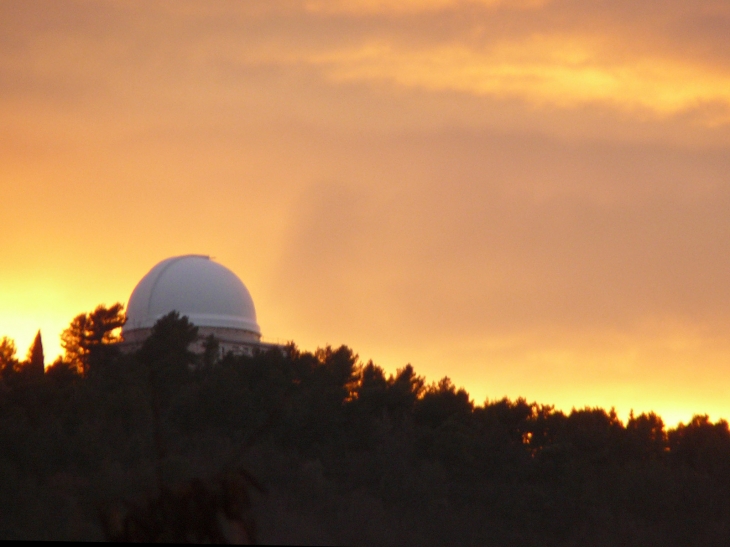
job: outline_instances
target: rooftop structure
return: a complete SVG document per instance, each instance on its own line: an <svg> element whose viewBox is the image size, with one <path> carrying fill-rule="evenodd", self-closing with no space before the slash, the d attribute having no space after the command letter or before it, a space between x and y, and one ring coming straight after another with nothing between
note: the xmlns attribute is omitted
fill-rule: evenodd
<svg viewBox="0 0 730 547"><path fill-rule="evenodd" d="M137 348L149 335L155 322L166 314L175 311L199 328L199 339L191 349L195 351L202 351L202 341L212 333L219 342L222 352L228 352L252 354L255 349L266 349L273 346L261 342L261 331L256 319L256 314L253 301L247 288L233 272L204 255L184 255L163 260L152 268L139 282L131 294L127 308L127 321L122 330L124 345Z"/></svg>

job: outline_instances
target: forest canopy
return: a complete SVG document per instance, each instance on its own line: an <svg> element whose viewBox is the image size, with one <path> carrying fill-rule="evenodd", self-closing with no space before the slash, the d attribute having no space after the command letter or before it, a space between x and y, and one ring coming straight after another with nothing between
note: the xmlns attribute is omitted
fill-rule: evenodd
<svg viewBox="0 0 730 547"><path fill-rule="evenodd" d="M198 329L174 312L160 320L139 350L120 352L118 331L125 321L121 303L76 316L62 336L64 355L44 370L40 332L23 361L12 339L0 339L0 539L91 540L113 539L103 515L109 506L152 508L163 492L184 492L198 504L233 503L225 497L232 469L239 469L248 492L235 506L247 513L244 529L263 543L377 545L730 545L730 433L727 422L697 415L688 423L667 429L657 414L631 415L624 423L613 410L586 408L564 413L549 405L521 400L490 400L478 405L447 377L429 382L408 365L391 374L344 346L305 351L292 344L250 356L188 351ZM231 539L225 535L204 537L214 541ZM223 494L211 495L214 482Z"/></svg>

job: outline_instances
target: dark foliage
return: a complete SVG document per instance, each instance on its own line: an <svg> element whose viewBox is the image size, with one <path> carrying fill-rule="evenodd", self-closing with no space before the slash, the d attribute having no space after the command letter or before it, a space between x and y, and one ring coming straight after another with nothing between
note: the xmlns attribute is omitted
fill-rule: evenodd
<svg viewBox="0 0 730 547"><path fill-rule="evenodd" d="M19 363L16 356L17 348L16 350L15 342L4 336L0 341L0 374L4 380L13 373L18 371Z"/></svg>
<svg viewBox="0 0 730 547"><path fill-rule="evenodd" d="M250 357L229 355L220 359L216 340L206 339L202 356L187 351L198 330L174 313L160 320L140 351L130 355L115 350L112 325L120 325L121 309L99 307L92 314L77 316L66 334L67 355L41 374L29 374L26 362L19 362L12 341L0 340L0 539L97 539L212 542L251 541L303 544L586 546L699 546L730 545L730 433L727 423L697 416L688 424L667 430L656 414L632 415L624 425L613 412L589 407L566 413L521 399L489 401L477 406L447 378L428 385L409 365L390 376L372 362L363 364L347 346L304 352L292 345Z"/></svg>
<svg viewBox="0 0 730 547"><path fill-rule="evenodd" d="M61 335L61 344L65 352L63 360L66 364L76 367L81 374L87 374L94 361L102 362L111 357L106 353L114 344L120 340L118 330L125 322L122 304L117 303L108 308L102 305L98 306L93 312L86 314L80 314L73 319L70 325Z"/></svg>
<svg viewBox="0 0 730 547"><path fill-rule="evenodd" d="M41 334L39 330L28 352L27 365L32 372L32 374L41 375L43 374L45 368L43 347Z"/></svg>
<svg viewBox="0 0 730 547"><path fill-rule="evenodd" d="M224 473L207 483L197 478L192 479L175 489L163 486L156 497L143 504L121 503L103 508L100 512L100 518L105 537L112 542L177 543L239 543L251 544L256 542L256 526L252 514L252 504L249 492L251 488L264 492L259 483L244 470Z"/></svg>

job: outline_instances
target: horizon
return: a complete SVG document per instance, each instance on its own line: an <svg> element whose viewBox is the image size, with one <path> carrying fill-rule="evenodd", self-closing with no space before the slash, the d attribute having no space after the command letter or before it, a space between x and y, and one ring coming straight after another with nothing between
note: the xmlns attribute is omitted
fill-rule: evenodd
<svg viewBox="0 0 730 547"><path fill-rule="evenodd" d="M654 411L670 426L702 413L715 420L730 418L730 217L730 101L729 6L713 0L665 2L660 8L646 0L590 5L572 0L340 0L333 2L282 0L258 3L44 1L32 4L13 0L1 5L0 176L5 205L2 221L4 263L0 273L0 335L14 339L21 358L40 328L48 363L61 353L59 335L76 315L127 300L137 282L161 259L182 254L205 253L237 274L252 294L264 339L293 340L304 349L344 344L391 373L409 363L431 382L447 375L476 401L519 397L558 408L615 407L620 417Z"/></svg>
<svg viewBox="0 0 730 547"><path fill-rule="evenodd" d="M604 407L587 405L580 407L574 405L568 409L545 401L530 400L522 396L511 397L506 395L499 397L487 397L481 401L475 399L465 386L455 385L455 389L465 389L471 403L476 407L484 407L505 399L514 402L522 400L529 404L536 404L540 406L551 407L556 411L569 415L576 411L599 409L604 411L608 414L614 412L624 427L632 416L655 414L660 417L667 431L689 423L696 417L707 416L711 422L719 423L723 421L727 423L727 419L723 417L714 418L707 413L695 412L687 419L678 418L673 420L652 410L637 412L632 408L624 412L617 411L614 406ZM301 351L313 353L317 350L329 347L336 349L340 347L348 347L358 358L359 365L364 366L369 363L381 366L370 359L364 359L360 357L355 348L350 347L345 344L330 344L313 348L302 348L293 340L289 340L285 344L292 344ZM418 369L414 368L415 374L423 377L426 386L433 386L443 379L453 380L447 375L437 378L429 378L419 374ZM45 369L51 366L55 360L60 359L64 356L62 347L58 354L51 359L45 359ZM122 327L112 330L118 336L122 336ZM392 379L396 371L386 371ZM260 342L271 343L266 338L262 337ZM180 318L189 319L187 315L180 313ZM126 305L121 311L126 317ZM16 357L23 359L20 351ZM276 344L283 344L280 340Z"/></svg>

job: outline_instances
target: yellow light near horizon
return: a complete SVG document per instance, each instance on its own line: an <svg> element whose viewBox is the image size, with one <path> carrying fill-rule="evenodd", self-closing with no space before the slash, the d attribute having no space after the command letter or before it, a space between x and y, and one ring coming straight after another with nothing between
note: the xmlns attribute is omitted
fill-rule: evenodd
<svg viewBox="0 0 730 547"><path fill-rule="evenodd" d="M74 269L61 268L45 275L43 271L31 273L25 272L26 276L8 275L0 280L0 337L7 336L15 341L19 358L24 358L37 332L41 331L46 365L52 363L63 351L60 344L60 335L78 314L91 312L99 305L111 305L121 300L126 305L127 289L120 289L114 280L104 280L93 284L87 276Z"/></svg>
<svg viewBox="0 0 730 547"><path fill-rule="evenodd" d="M457 386L464 386L476 405L506 397L513 400L521 397L530 402L549 405L569 414L573 408L596 407L609 411L613 407L624 423L632 411L636 415L653 412L662 417L667 427L674 427L681 422L687 423L696 414L707 414L714 420L730 418L729 388L722 381L730 354L730 345L720 333L707 332L693 325L666 321L655 321L638 325L623 333L588 329L555 329L529 332L429 340L406 349L394 347L370 348L364 343L355 348L365 360L374 355L390 371L410 361L418 374L425 375L429 383L447 374Z"/></svg>
<svg viewBox="0 0 730 547"><path fill-rule="evenodd" d="M410 362L429 383L447 374L459 386L465 387L477 405L506 396L513 400L519 397L569 413L572 408L599 407L608 411L613 407L625 423L630 413L656 412L669 428L681 422L687 423L694 414L708 414L714 420L730 417L730 411L721 387L710 377L722 370L730 355L730 350L716 337L704 335L688 326L673 326L664 324L630 334L564 333L507 333L470 339L437 340L398 347L378 347L359 340L352 340L352 347L365 361L371 358L390 373ZM34 280L5 283L0 293L0 335L15 339L20 359L24 357L38 329L42 332L47 366L61 353L59 335L77 313L92 310L99 302L83 307L73 296L74 289L65 290L49 280ZM692 386L686 385L686 362L703 364L704 376L693 378ZM267 325L271 332L281 332L282 328L276 324ZM651 376L656 376L657 389L652 389ZM303 345L301 349L313 351L317 343L310 346ZM334 340L335 345L350 341Z"/></svg>
<svg viewBox="0 0 730 547"><path fill-rule="evenodd" d="M536 364L529 357L502 360L485 357L461 361L454 359L449 361L414 350L408 354L409 358L394 358L386 354L380 363L390 374L407 362L411 363L418 374L426 377L427 382L436 381L444 376L449 376L457 387L465 388L476 406L506 397L512 401L522 397L530 403L553 406L557 410L569 414L573 409L600 408L608 412L613 409L625 424L632 412L636 415L653 412L661 417L667 427L675 427L680 423L688 423L694 415L708 414L713 421L730 418L730 408L718 396L708 401L700 393L682 394L682 382L677 382L664 393L648 393L645 385L639 382L594 383L579 376L599 362L609 361L616 366L616 361L605 355L576 357L565 351L564 360L553 362L554 368L563 372L546 374L543 363ZM490 373L485 370L507 369L505 373ZM677 363L666 363L670 368Z"/></svg>
<svg viewBox="0 0 730 547"><path fill-rule="evenodd" d="M75 309L64 290L52 283L36 280L25 283L17 282L12 283L4 282L0 291L0 336L7 336L15 341L19 358L23 359L36 334L40 329L43 341L45 361L47 365L62 353L59 335L68 325L74 316L69 314L69 309Z"/></svg>

